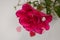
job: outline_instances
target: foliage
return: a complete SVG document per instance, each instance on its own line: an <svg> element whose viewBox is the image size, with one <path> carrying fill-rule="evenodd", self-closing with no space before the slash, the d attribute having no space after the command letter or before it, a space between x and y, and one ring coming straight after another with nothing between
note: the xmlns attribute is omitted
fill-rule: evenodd
<svg viewBox="0 0 60 40"><path fill-rule="evenodd" d="M57 12L56 13L60 18L60 0L53 0L55 1L49 0L44 0L44 2L41 2L41 0L40 1L40 2L39 4L38 0L31 2L30 0L29 2L30 4L34 4L32 5L38 9L36 10L40 10L40 11L44 9L46 9L46 13L49 14L53 13L52 12L53 9L55 11L53 12Z"/></svg>

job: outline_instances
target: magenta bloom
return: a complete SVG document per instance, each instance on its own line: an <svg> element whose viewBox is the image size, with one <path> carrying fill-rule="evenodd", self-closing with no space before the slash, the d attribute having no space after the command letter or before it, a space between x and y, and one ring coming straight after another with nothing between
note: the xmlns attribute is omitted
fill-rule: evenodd
<svg viewBox="0 0 60 40"><path fill-rule="evenodd" d="M49 27L49 22L53 21L52 20L52 16L39 11L35 9L30 5L28 4L24 4L22 7L22 9L17 11L16 14L16 15L19 19L19 23L28 31L30 32L34 32L36 33L43 34L41 33L45 30L43 29L48 30L49 30L50 26ZM41 20L44 18L45 18L45 20Z"/></svg>

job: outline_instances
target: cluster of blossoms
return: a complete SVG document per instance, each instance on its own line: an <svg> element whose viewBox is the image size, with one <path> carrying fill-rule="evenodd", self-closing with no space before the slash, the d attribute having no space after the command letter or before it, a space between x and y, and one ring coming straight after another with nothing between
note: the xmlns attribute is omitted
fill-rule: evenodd
<svg viewBox="0 0 60 40"><path fill-rule="evenodd" d="M49 27L49 22L53 21L52 20L52 15L49 15L39 11L38 10L33 8L30 4L27 3L23 5L22 8L23 9L21 9L16 12L16 16L19 18L19 22L26 30L30 32L31 36L35 35L35 33L42 34L44 30L49 30L50 26ZM44 18L45 18L45 20L41 20Z"/></svg>

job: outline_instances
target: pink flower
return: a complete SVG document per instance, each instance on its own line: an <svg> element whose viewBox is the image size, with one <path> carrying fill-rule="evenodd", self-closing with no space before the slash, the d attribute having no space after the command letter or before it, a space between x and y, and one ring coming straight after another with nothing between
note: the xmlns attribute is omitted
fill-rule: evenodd
<svg viewBox="0 0 60 40"><path fill-rule="evenodd" d="M19 17L19 23L28 31L37 33L42 34L44 30L45 28L45 30L49 30L50 28L49 24L52 20L52 16L39 11L35 9L30 5L28 4L24 4L22 7L22 9L17 11L16 14L17 17ZM44 21L42 20L44 16L45 20Z"/></svg>
<svg viewBox="0 0 60 40"><path fill-rule="evenodd" d="M24 4L22 7L22 9L28 12L28 11L32 11L33 7L32 9L32 6L27 3L28 4Z"/></svg>

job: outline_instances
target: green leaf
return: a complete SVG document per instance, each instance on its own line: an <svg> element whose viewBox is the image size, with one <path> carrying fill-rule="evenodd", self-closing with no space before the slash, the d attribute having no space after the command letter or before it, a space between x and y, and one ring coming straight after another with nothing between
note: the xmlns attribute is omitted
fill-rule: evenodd
<svg viewBox="0 0 60 40"><path fill-rule="evenodd" d="M37 5L38 4L34 4L33 2L33 6L36 7Z"/></svg>
<svg viewBox="0 0 60 40"><path fill-rule="evenodd" d="M32 2L30 1L27 3L32 4Z"/></svg>
<svg viewBox="0 0 60 40"><path fill-rule="evenodd" d="M35 8L38 4L38 1L33 1L32 3Z"/></svg>
<svg viewBox="0 0 60 40"><path fill-rule="evenodd" d="M51 5L52 1L50 0L45 0L46 5L49 6Z"/></svg>
<svg viewBox="0 0 60 40"><path fill-rule="evenodd" d="M60 17L60 6L55 6L54 9L57 15Z"/></svg>
<svg viewBox="0 0 60 40"><path fill-rule="evenodd" d="M46 8L47 14L51 14L51 9L50 8Z"/></svg>
<svg viewBox="0 0 60 40"><path fill-rule="evenodd" d="M46 6L45 4L46 9L46 13L49 14L51 13L51 8L50 10L52 1L50 0L45 0L45 2Z"/></svg>

